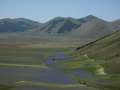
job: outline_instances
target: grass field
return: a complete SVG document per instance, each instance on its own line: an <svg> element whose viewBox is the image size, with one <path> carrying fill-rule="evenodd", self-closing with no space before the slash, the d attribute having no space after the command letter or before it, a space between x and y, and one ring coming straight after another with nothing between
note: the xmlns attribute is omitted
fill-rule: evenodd
<svg viewBox="0 0 120 90"><path fill-rule="evenodd" d="M108 61L108 57L106 62L105 59L104 54L106 53L101 50L103 49L99 50L104 53L95 53L97 52L96 48L99 48L96 46L100 44L98 43L93 47L91 48L87 47L81 51L75 51L76 46L79 46L80 42L78 41L73 42L73 43L66 40L67 41L56 41L52 40L50 43L50 40L46 41L38 40L34 41L34 40L31 41L27 39L25 40L18 40L18 42L16 38L16 40L1 40L0 45L0 90L48 90L49 87L49 90L61 90L62 87L62 90L118 90L120 89L119 84L120 86L120 75L112 73L112 74L108 73L105 69L107 68L106 63L112 63L109 65L115 64L112 62L112 59ZM63 56L68 56L68 58L56 58L56 53L57 53L61 52L65 55ZM43 62L49 59L54 61L55 62L51 65L47 65ZM68 77L70 77L70 81L67 81L70 82L66 84L62 83L64 80L64 75ZM115 49L116 50L112 49L115 53L115 51L119 52L119 50ZM105 47L111 43L108 43L103 46ZM107 56L111 55L110 51L107 55ZM104 40L99 43L104 43ZM113 70L110 67L109 70ZM92 49L92 52L89 51ZM62 82L59 80L63 80ZM74 81L74 83L72 82L71 81ZM102 55L102 57L99 56Z"/></svg>

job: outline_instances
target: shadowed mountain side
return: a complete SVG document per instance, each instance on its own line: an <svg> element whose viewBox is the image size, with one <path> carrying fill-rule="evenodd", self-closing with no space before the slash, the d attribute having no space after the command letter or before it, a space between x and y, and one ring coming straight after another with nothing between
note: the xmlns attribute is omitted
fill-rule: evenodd
<svg viewBox="0 0 120 90"><path fill-rule="evenodd" d="M7 18L3 18L5 19L0 19L0 32L21 32L25 31L29 29L35 28L41 25L40 23L27 19L23 18L17 18L13 19Z"/></svg>
<svg viewBox="0 0 120 90"><path fill-rule="evenodd" d="M43 25L43 26L36 29L35 31L37 32L41 32L42 30L42 32L53 33L62 33L69 32L78 28L80 24L80 22L76 19L70 17L66 18L62 17L57 17L53 19L44 24Z"/></svg>

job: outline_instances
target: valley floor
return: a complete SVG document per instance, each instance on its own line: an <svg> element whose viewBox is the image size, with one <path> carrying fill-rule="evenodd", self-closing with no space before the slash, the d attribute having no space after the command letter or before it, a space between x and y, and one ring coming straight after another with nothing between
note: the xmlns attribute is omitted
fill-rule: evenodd
<svg viewBox="0 0 120 90"><path fill-rule="evenodd" d="M0 43L0 90L112 90L115 86L115 90L119 90L118 84L120 84L118 80L118 82L115 82L114 76L112 79L113 79L112 83L107 83L112 80L108 80L111 76L106 74L100 75L101 74L96 74L96 69L97 71L99 67L102 68L100 65L92 60L86 55L82 56L84 57L80 57L77 59L84 59L84 62L76 59L72 53L73 51L74 53L75 47L80 43L74 43L73 46L71 44L68 49L66 46L71 43L69 42L70 43L64 42L66 43L56 42L51 43L53 42L46 43L48 42L41 43L43 42L36 43L36 42L27 44L25 43L18 43L12 44L8 42ZM91 67L85 68L81 68L83 67L87 65L86 64ZM117 79L120 80L119 76ZM112 85L111 87L109 86Z"/></svg>

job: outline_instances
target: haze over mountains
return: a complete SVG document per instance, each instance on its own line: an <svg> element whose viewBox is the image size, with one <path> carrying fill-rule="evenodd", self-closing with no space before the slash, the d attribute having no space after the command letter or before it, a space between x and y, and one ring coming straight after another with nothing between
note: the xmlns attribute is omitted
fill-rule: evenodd
<svg viewBox="0 0 120 90"><path fill-rule="evenodd" d="M10 18L1 19L0 22L0 32L24 32L30 34L38 34L38 35L42 33L49 35L53 35L55 34L59 35L64 34L66 36L72 36L72 37L76 36L83 37L94 38L98 38L104 36L120 29L120 20L118 20L110 22L103 20L95 16L91 15L85 17L78 19L77 19L70 17L57 17L45 23L41 23L27 19L22 18L8 19Z"/></svg>

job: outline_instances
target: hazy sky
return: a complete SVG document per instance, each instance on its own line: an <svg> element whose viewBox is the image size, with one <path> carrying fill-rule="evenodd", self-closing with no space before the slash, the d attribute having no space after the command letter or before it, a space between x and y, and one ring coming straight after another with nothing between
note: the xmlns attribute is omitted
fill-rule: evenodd
<svg viewBox="0 0 120 90"><path fill-rule="evenodd" d="M80 18L86 16L90 14L94 15L109 21L120 18L120 0L0 0L0 18L16 17L14 18L21 17L28 18L34 20L42 22L44 22L54 17L60 16L67 17L71 17Z"/></svg>

